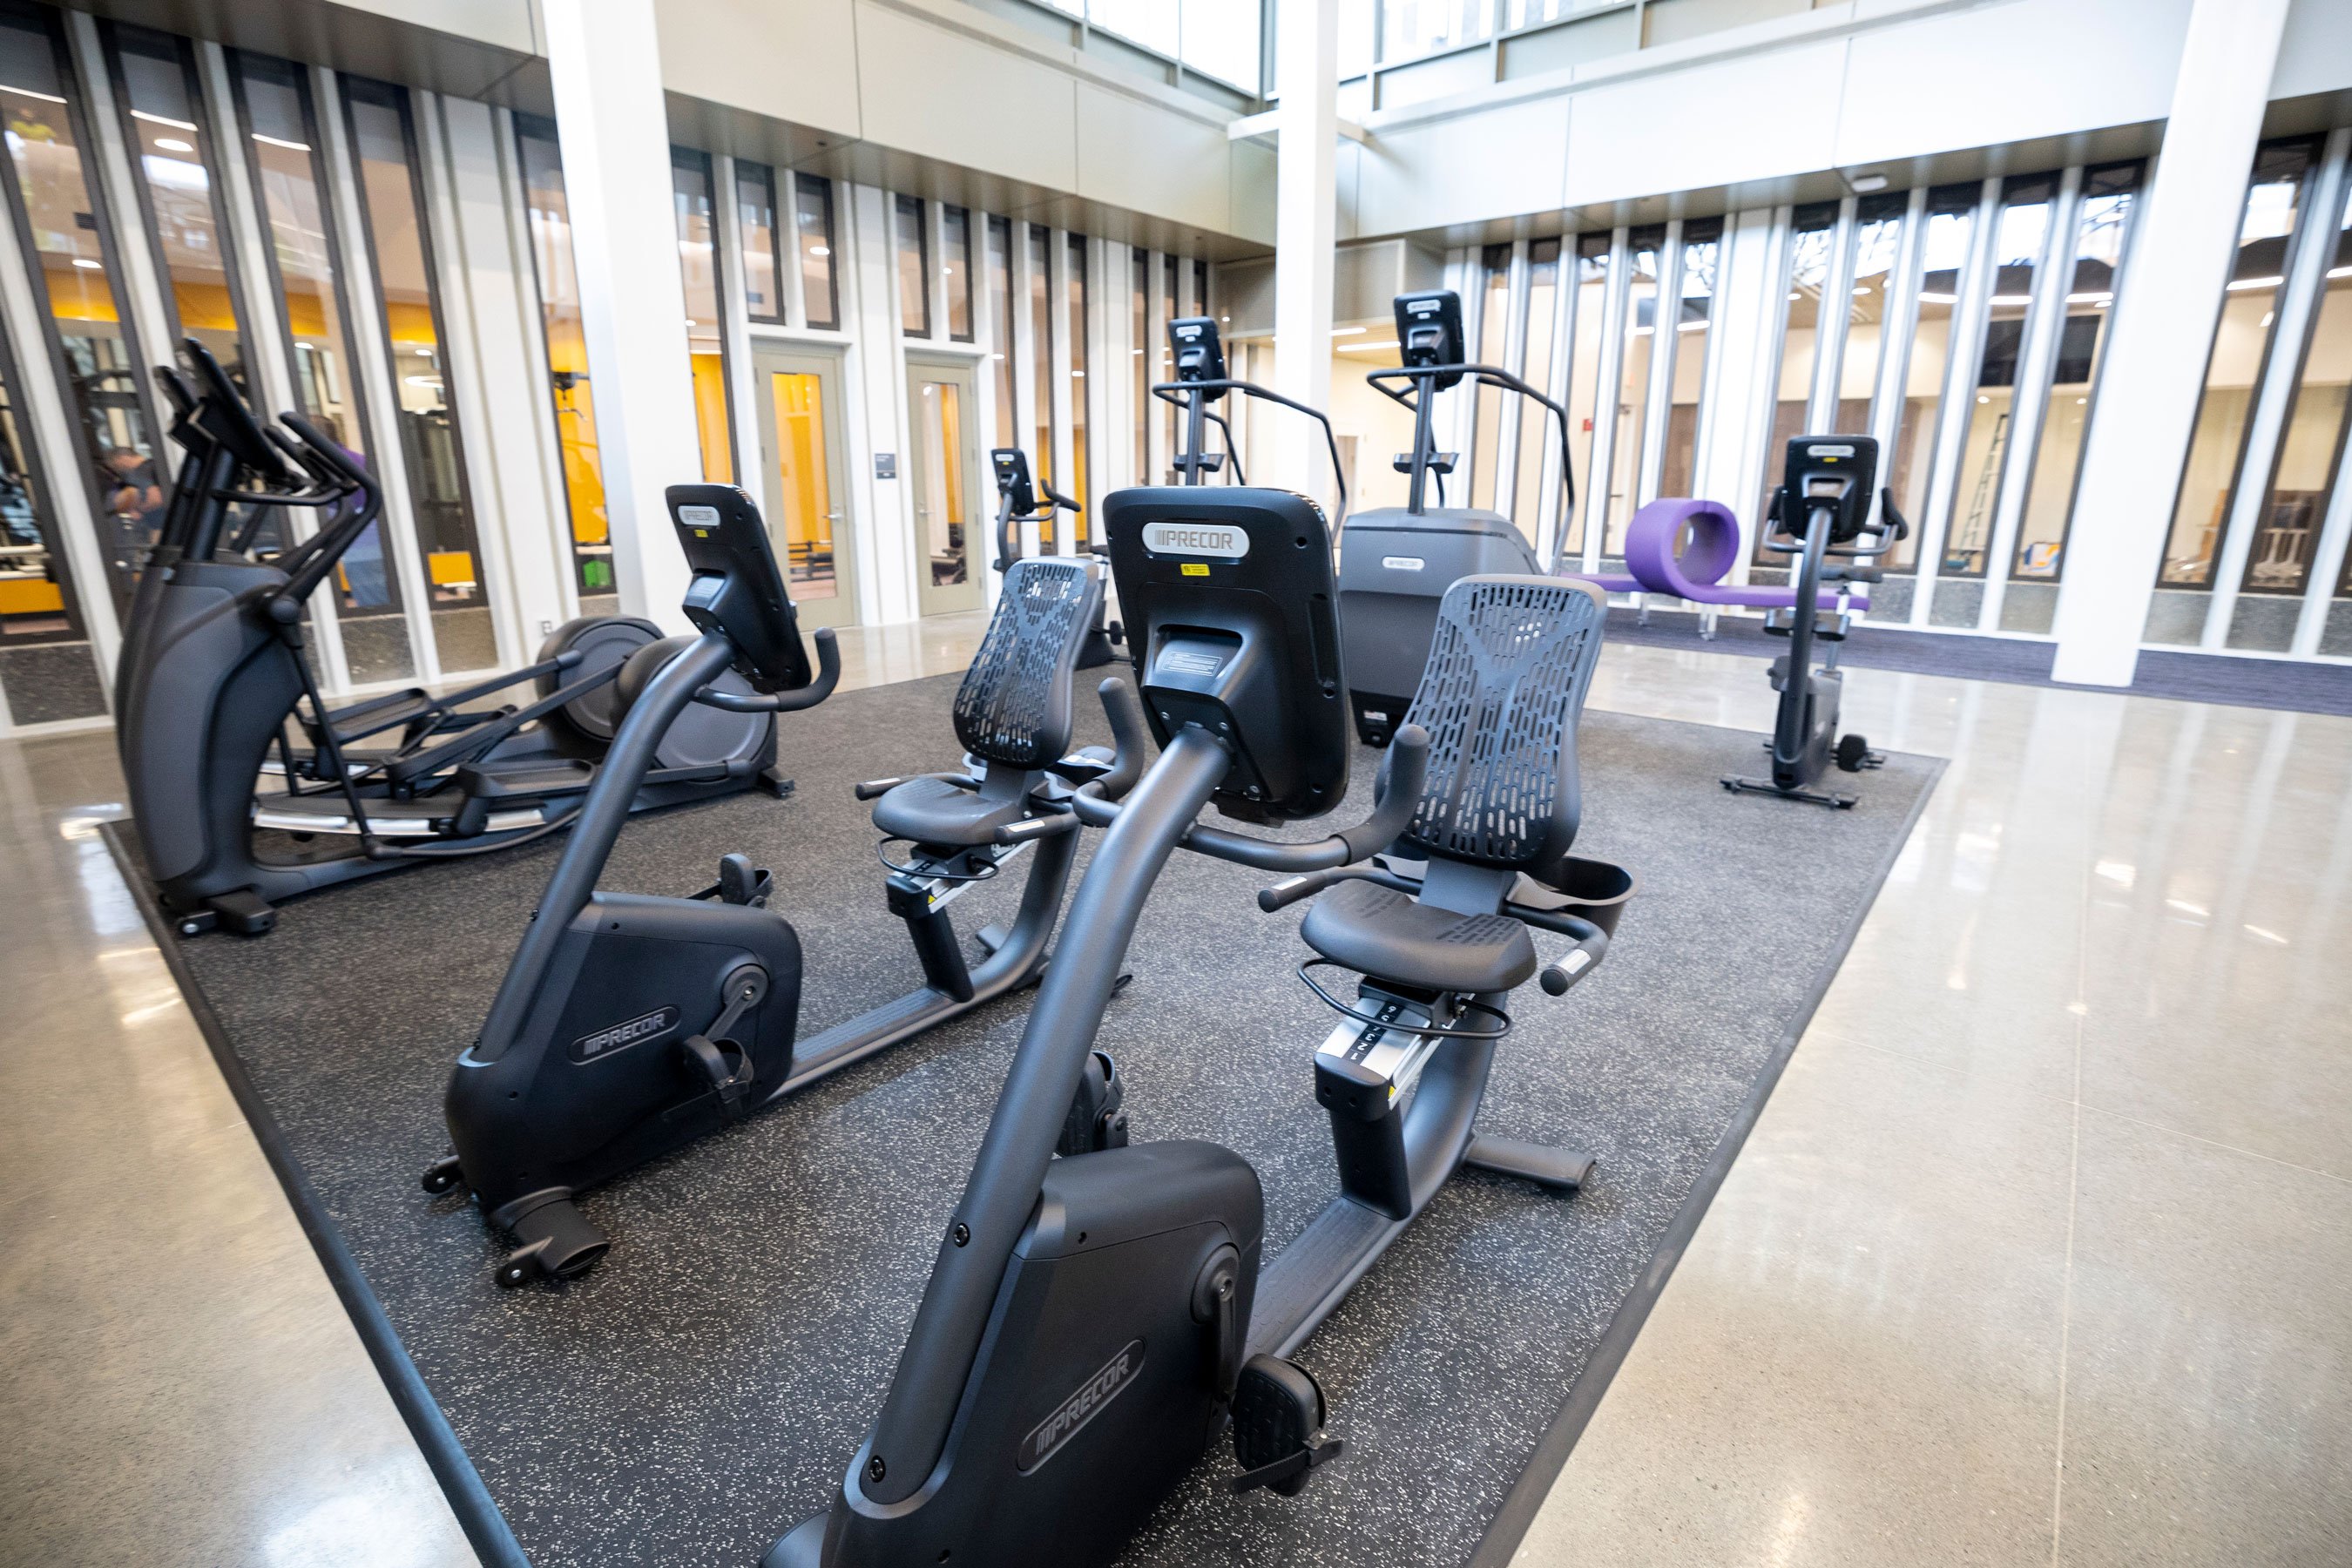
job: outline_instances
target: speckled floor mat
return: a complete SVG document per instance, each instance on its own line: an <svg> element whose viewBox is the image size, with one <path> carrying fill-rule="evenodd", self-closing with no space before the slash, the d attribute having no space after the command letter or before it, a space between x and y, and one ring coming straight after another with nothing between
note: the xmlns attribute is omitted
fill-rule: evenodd
<svg viewBox="0 0 2352 1568"><path fill-rule="evenodd" d="M1029 1004L1024 993L844 1072L756 1120L612 1184L583 1205L617 1240L600 1269L571 1287L500 1291L489 1273L501 1249L463 1199L426 1199L415 1176L447 1147L438 1106L452 1059L476 1029L557 850L546 845L361 883L289 905L268 938L200 937L175 956L232 1078L486 1561L750 1568L778 1532L824 1506L878 1402ZM1305 1349L1349 1454L1299 1500L1225 1494L1222 1449L1158 1513L1127 1559L1147 1564L1454 1564L1505 1561L1871 901L1942 764L1904 754L1851 782L1862 803L1849 813L1725 793L1717 775L1761 767L1757 735L1593 711L1582 724L1583 852L1622 862L1642 882L1602 970L1563 1000L1525 988L1479 1123L1486 1133L1578 1145L1600 1155L1596 1180L1572 1200L1474 1172L1454 1181ZM1329 1016L1292 976L1300 908L1268 917L1251 900L1267 875L1179 853L1153 895L1101 1038L1126 1074L1135 1137L1213 1137L1251 1160L1266 1188L1268 1256L1302 1229L1333 1186L1327 1120L1312 1100L1310 1057ZM919 970L884 898L856 779L950 764L951 678L855 691L785 721L782 754L800 788L786 803L752 795L637 820L624 834L605 886L679 894L708 883L718 855L740 847L771 868L808 953L803 1035L912 986ZM1017 878L973 889L955 911L965 931L1009 911ZM1373 752L1360 753L1355 796L1310 837L1364 810Z"/></svg>

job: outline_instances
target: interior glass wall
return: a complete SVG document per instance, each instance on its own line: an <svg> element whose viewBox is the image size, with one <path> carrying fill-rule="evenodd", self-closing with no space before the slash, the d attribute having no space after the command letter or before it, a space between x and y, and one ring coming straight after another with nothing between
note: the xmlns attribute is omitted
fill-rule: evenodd
<svg viewBox="0 0 2352 1568"><path fill-rule="evenodd" d="M1780 346L1763 487L1750 516L1760 520L1769 510L1771 492L1779 483L1778 456L1791 437L1804 434L1821 334L1823 295L1832 271L1839 205L1831 201L1795 208L1789 245ZM1752 561L1760 565L1781 567L1787 557L1762 548L1763 528L1750 526Z"/></svg>
<svg viewBox="0 0 2352 1568"><path fill-rule="evenodd" d="M1577 237L1571 283L1574 292L1568 397L1565 404L1570 416L1570 442L1578 498L1558 552L1562 558L1581 557L1584 547L1584 520L1594 509L1603 484L1591 468L1599 392L1599 373L1611 259L1612 235L1603 230Z"/></svg>
<svg viewBox="0 0 2352 1568"><path fill-rule="evenodd" d="M905 336L928 338L931 332L929 247L923 200L900 195L893 199L893 231L901 328Z"/></svg>
<svg viewBox="0 0 2352 1568"><path fill-rule="evenodd" d="M941 268L950 339L967 343L973 342L971 243L969 210L961 206L946 205L941 208Z"/></svg>
<svg viewBox="0 0 2352 1568"><path fill-rule="evenodd" d="M687 309L687 324L696 412L705 480L716 483L733 483L734 476L724 323L720 306L710 158L706 153L674 147L672 156L676 221Z"/></svg>
<svg viewBox="0 0 2352 1568"><path fill-rule="evenodd" d="M1553 347L1557 334L1561 239L1549 238L1532 241L1528 246L1524 364L1520 379L1549 395L1553 369ZM1507 395L1518 408L1518 429L1513 491L1507 513L1530 541L1536 537L1542 503L1548 456L1557 450L1559 433L1552 416L1540 404L1516 395Z"/></svg>
<svg viewBox="0 0 2352 1568"><path fill-rule="evenodd" d="M106 27L109 60L127 147L137 168L135 179L176 336L194 336L205 343L241 389L247 385L236 274L213 169L215 153L203 116L190 46L183 39L129 25Z"/></svg>
<svg viewBox="0 0 2352 1568"><path fill-rule="evenodd" d="M6 721L20 725L87 718L105 711L105 696L56 517L20 416L19 382L13 356L0 352L0 695L5 695Z"/></svg>
<svg viewBox="0 0 2352 1568"><path fill-rule="evenodd" d="M280 60L239 53L235 58L235 75L252 173L268 236L271 269L284 327L292 346L292 370L299 409L327 435L368 462L378 457L367 449L356 366L349 350L337 247L326 216L331 204L307 78L302 68ZM336 572L336 605L346 662L354 683L411 679L417 669L404 614L399 580L380 520L346 551Z"/></svg>
<svg viewBox="0 0 2352 1568"><path fill-rule="evenodd" d="M1051 231L1042 226L1031 225L1027 226L1027 290L1029 299L1033 446L1030 456L1034 477L1041 483L1051 484L1053 477L1054 311L1051 287ZM1039 526L1041 552L1055 554L1055 516L1048 510Z"/></svg>
<svg viewBox="0 0 2352 1568"><path fill-rule="evenodd" d="M734 164L737 207L737 226L742 255L746 317L751 321L782 324L786 318L782 252L777 245L773 171L767 165L737 160Z"/></svg>
<svg viewBox="0 0 2352 1568"><path fill-rule="evenodd" d="M498 653L463 463L460 431L448 393L444 334L429 251L428 229L406 91L379 83L346 78L343 89L363 220L371 247L404 459L438 663L445 673L495 668Z"/></svg>
<svg viewBox="0 0 2352 1568"><path fill-rule="evenodd" d="M1979 203L1979 186L1956 184L1930 190L1926 200L1918 245L1915 318L1906 352L1901 393L1902 405L1885 481L1913 530L1886 558L1890 570L1910 571L1916 567L1931 480L1936 437L1949 365L1953 325Z"/></svg>
<svg viewBox="0 0 2352 1568"><path fill-rule="evenodd" d="M2000 608L2001 629L2047 634L2054 622L2055 589L2019 592L2019 584L2053 584L2059 580L2080 461L2116 294L2137 200L2142 166L2132 163L2086 171L2073 239L2071 270L2063 280L2063 321L2032 461L2032 477L2009 571L2013 584Z"/></svg>
<svg viewBox="0 0 2352 1568"><path fill-rule="evenodd" d="M516 116L520 169L562 469L579 604L583 614L609 613L618 605L608 514L601 474L593 400L589 380L578 283L560 153L553 124Z"/></svg>
<svg viewBox="0 0 2352 1568"><path fill-rule="evenodd" d="M824 177L798 174L793 176L795 192L795 215L807 326L837 331L840 325L835 262L834 200L831 182Z"/></svg>
<svg viewBox="0 0 2352 1568"><path fill-rule="evenodd" d="M1066 234L1066 298L1071 384L1069 388L1072 471L1069 493L1083 510L1070 524L1073 550L1083 549L1091 529L1093 499L1089 488L1089 443L1087 412L1087 238L1081 234Z"/></svg>
<svg viewBox="0 0 2352 1568"><path fill-rule="evenodd" d="M156 453L142 350L121 312L118 265L104 207L96 198L76 85L50 11L10 5L0 7L0 108L7 117L6 144L16 176L10 211L50 338L45 347L56 362L81 448L72 459L89 490L118 612L123 606L162 522L166 480Z"/></svg>
<svg viewBox="0 0 2352 1568"><path fill-rule="evenodd" d="M2320 144L2313 138L2263 144L2258 151L2242 219L2236 253L2208 361L2205 381L2145 636L2150 643L2195 645L2202 636L2212 577L2241 464L2252 397L2271 353L2271 342L2289 250Z"/></svg>
<svg viewBox="0 0 2352 1568"><path fill-rule="evenodd" d="M995 444L1002 448L1019 446L1013 356L1015 322L1011 250L1012 238L1010 219L994 216L987 219L986 242L990 295L994 310L995 345L990 355L994 380Z"/></svg>
<svg viewBox="0 0 2352 1568"><path fill-rule="evenodd" d="M1697 442L1702 422L1707 348L1719 279L1724 226L1720 218L1691 220L1685 225L1677 284L1678 308L1674 312L1675 347L1672 352L1667 422L1658 496L1681 497L1694 494Z"/></svg>
<svg viewBox="0 0 2352 1568"><path fill-rule="evenodd" d="M2227 643L2233 647L2276 652L2292 650L2332 498L2342 482L2347 384L2352 384L2352 180L2347 180L2331 232L2318 231L2313 240L2328 247L2320 286L2249 556ZM2340 610L2329 607L2320 652L2352 654ZM2337 646L2327 646L2327 633L2334 634Z"/></svg>
<svg viewBox="0 0 2352 1568"><path fill-rule="evenodd" d="M1853 261L1832 424L1837 433L1867 433L1885 346L1883 330L1909 200L1908 193L1882 193L1860 198L1853 231Z"/></svg>
<svg viewBox="0 0 2352 1568"><path fill-rule="evenodd" d="M1598 475L1592 484L1594 505L1604 507L1603 559L1621 559L1627 528L1636 505L1652 364L1652 343L1657 329L1661 259L1664 238L1664 225L1633 229L1628 237L1628 279L1622 359L1612 416L1614 422L1605 487Z"/></svg>
<svg viewBox="0 0 2352 1568"><path fill-rule="evenodd" d="M1470 353L1475 363L1506 367L1512 245L1487 245L1482 251L1476 340ZM1498 387L1475 383L1471 390L1474 400L1473 445L1469 463L1469 506L1483 510L1494 509L1498 486L1499 437L1506 402L1512 395Z"/></svg>

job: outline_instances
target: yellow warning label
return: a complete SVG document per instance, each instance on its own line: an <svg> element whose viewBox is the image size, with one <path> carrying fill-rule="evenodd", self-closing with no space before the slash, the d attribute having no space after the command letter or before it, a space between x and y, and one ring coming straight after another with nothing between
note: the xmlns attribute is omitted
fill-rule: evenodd
<svg viewBox="0 0 2352 1568"><path fill-rule="evenodd" d="M1210 575L1210 568L1206 563L1187 562L1180 563L1181 574L1188 576L1196 576L1204 577Z"/></svg>

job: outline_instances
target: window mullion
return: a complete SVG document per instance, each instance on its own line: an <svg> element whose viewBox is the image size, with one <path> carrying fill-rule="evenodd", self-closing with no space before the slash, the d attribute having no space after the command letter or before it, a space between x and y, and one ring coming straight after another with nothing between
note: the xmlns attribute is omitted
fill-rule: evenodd
<svg viewBox="0 0 2352 1568"><path fill-rule="evenodd" d="M2352 533L2352 463L2347 463L2347 432L2352 432L2352 408L2341 416L2330 491L2289 651L2306 658L2318 652ZM2352 129L2339 129L2329 142L2329 167L2336 193L2335 222L2340 226L2348 187L2352 183Z"/></svg>
<svg viewBox="0 0 2352 1568"><path fill-rule="evenodd" d="M1507 272L1506 315L1501 367L1517 376L1524 374L1531 269L1528 258L1529 241L1523 237L1515 241ZM1493 391L1498 401L1495 465L1494 510L1507 516L1510 499L1516 494L1518 425L1516 395L1497 387Z"/></svg>
<svg viewBox="0 0 2352 1568"><path fill-rule="evenodd" d="M1609 510L1609 475L1613 465L1617 397L1621 395L1624 322L1629 296L1631 266L1627 227L1621 226L1612 231L1603 301L1593 409L1594 432L1587 464L1589 472L1585 507L1582 571L1598 573Z"/></svg>
<svg viewBox="0 0 2352 1568"><path fill-rule="evenodd" d="M1574 320L1581 289L1577 279L1579 233L1562 232L1555 273L1553 321L1548 381L1543 390L1565 409L1570 405L1573 378ZM1558 563L1556 558L1565 522L1559 467L1560 437L1570 435L1547 409L1538 426L1541 470L1535 540L1538 558L1547 572Z"/></svg>
<svg viewBox="0 0 2352 1568"><path fill-rule="evenodd" d="M1852 289L1859 240L1858 199L1851 194L1841 200L1816 318L1814 363L1807 408L1806 434L1836 434L1843 351L1851 317Z"/></svg>
<svg viewBox="0 0 2352 1568"><path fill-rule="evenodd" d="M730 154L712 154L712 244L722 346L722 370L728 387L729 424L735 454L735 482L755 497L762 494L761 433L758 428L758 402L752 365L747 289L735 163Z"/></svg>
<svg viewBox="0 0 2352 1568"><path fill-rule="evenodd" d="M1881 346L1877 382L1873 390L1871 432L1879 446L1881 475L1892 475L1905 406L1910 359L1913 353L1921 284L1920 257L1925 246L1927 186L1911 191L1903 232L1889 280L1881 330Z"/></svg>
<svg viewBox="0 0 2352 1568"><path fill-rule="evenodd" d="M2066 302L2077 250L2084 167L2075 164L2064 170L2035 270L2035 285L2026 324L2024 349L2013 390L2010 445L2003 458L2000 487L1985 565L1985 588L1978 623L1980 630L1998 630L2021 522L2030 495L2032 472L2046 415L2066 313Z"/></svg>
<svg viewBox="0 0 2352 1568"><path fill-rule="evenodd" d="M1654 498L1662 480L1671 409L1672 382L1675 363L1680 314L1683 219L1670 220L1659 252L1657 287L1654 299L1651 364L1646 380L1642 443L1631 503L1634 510Z"/></svg>

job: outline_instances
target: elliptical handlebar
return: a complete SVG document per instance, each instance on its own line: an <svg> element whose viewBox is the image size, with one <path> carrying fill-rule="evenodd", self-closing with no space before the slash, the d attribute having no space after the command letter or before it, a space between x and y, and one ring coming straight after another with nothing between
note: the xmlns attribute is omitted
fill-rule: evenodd
<svg viewBox="0 0 2352 1568"><path fill-rule="evenodd" d="M775 713L802 710L823 702L835 691L841 668L837 637L833 628L825 627L813 633L819 669L814 679L807 686L772 693L735 694L707 686L696 692L693 701L734 712Z"/></svg>
<svg viewBox="0 0 2352 1568"><path fill-rule="evenodd" d="M1559 449L1566 510L1571 513L1575 504L1569 416L1567 408L1517 376L1498 367L1467 363L1419 364L1373 370L1365 378L1377 390L1415 414L1415 443L1412 462L1408 511L1417 514L1423 511L1425 478L1434 448L1430 431L1431 401L1439 378L1450 378L1445 384L1454 385L1465 377L1515 392L1536 402L1549 412L1559 430ZM1395 388L1384 384L1394 381L1412 382L1410 389ZM1568 532L1566 512L1556 536L1564 539Z"/></svg>
<svg viewBox="0 0 2352 1568"><path fill-rule="evenodd" d="M305 542L308 552L289 573L287 581L271 598L268 614L282 625L291 625L299 620L302 605L337 563L343 553L379 516L383 503L381 488L362 468L350 460L341 448L299 415L288 410L278 419L299 442L298 461L321 484L319 492L307 495L252 495L252 501L323 507L356 496L359 503L346 510L334 524Z"/></svg>

